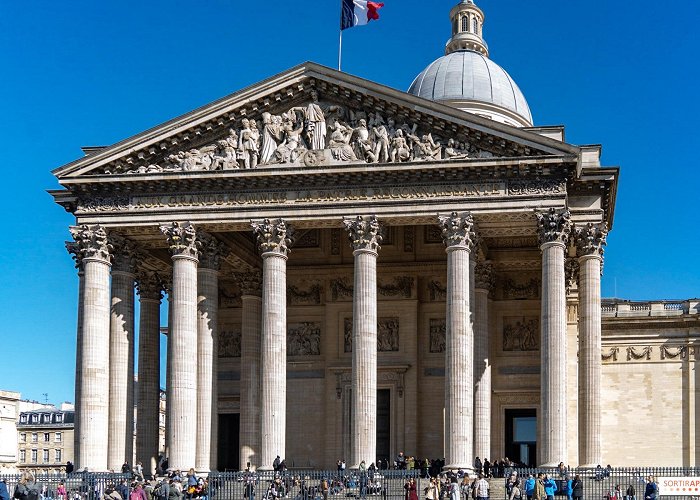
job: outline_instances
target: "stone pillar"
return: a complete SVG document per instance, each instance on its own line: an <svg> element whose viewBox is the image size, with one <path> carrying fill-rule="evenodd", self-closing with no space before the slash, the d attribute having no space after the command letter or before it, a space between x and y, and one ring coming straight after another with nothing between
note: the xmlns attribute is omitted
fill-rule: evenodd
<svg viewBox="0 0 700 500"><path fill-rule="evenodd" d="M542 466L554 467L560 462L567 463L567 366L565 252L571 228L570 215L568 210L558 211L552 208L548 211L537 213L540 246L542 253L541 340L540 344L541 362L541 378L540 415L538 419L541 440L539 461Z"/></svg>
<svg viewBox="0 0 700 500"><path fill-rule="evenodd" d="M107 456L109 400L110 301L110 258L107 232L100 226L90 226L82 225L70 227L70 231L78 247L84 273L84 280L80 335L81 346L77 349L80 354L79 377L76 381L76 393L80 398L75 402L79 425L75 430L79 444L79 454L76 458L76 466L94 471L107 471Z"/></svg>
<svg viewBox="0 0 700 500"><path fill-rule="evenodd" d="M601 331L601 269L603 248L606 244L607 228L605 224L588 224L576 228L575 235L579 265L579 379L578 384L579 466L594 467L602 462L601 415L601 388L602 366L601 352L602 348Z"/></svg>
<svg viewBox="0 0 700 500"><path fill-rule="evenodd" d="M134 415L134 293L136 256L134 242L113 233L108 236L113 249L110 343L109 437L108 454L108 469L117 471L125 461L133 465L134 453L133 447Z"/></svg>
<svg viewBox="0 0 700 500"><path fill-rule="evenodd" d="M170 419L167 424L167 447L169 451L169 468L187 470L195 465L197 422L197 334L197 277L198 253L195 227L189 223L174 223L160 228L168 239L173 262L172 289L172 329L169 333L169 352L171 356L170 365L172 369L171 379L171 392L167 397L167 403L170 408Z"/></svg>
<svg viewBox="0 0 700 500"><path fill-rule="evenodd" d="M490 348L489 296L494 286L494 277L493 267L490 262L478 262L475 271L474 338L475 345L474 352L474 455L483 458L493 457L490 451L491 441L491 368L489 352Z"/></svg>
<svg viewBox="0 0 700 500"><path fill-rule="evenodd" d="M82 254L79 245L75 242L67 241L65 243L66 249L71 255L75 262L75 266L78 271L79 286L77 310L76 351L75 388L75 399L76 403L81 400L80 385L78 382L82 377L82 323L84 296L84 273L82 261ZM80 435L78 431L80 429L79 414L76 410L74 417L74 463L80 455Z"/></svg>
<svg viewBox="0 0 700 500"><path fill-rule="evenodd" d="M350 463L352 468L359 468L361 462L365 460L365 466L376 461L377 365L377 259L382 240L380 224L375 216L365 218L359 216L352 220L344 220L354 255L353 327L352 338L352 393L351 450Z"/></svg>
<svg viewBox="0 0 700 500"><path fill-rule="evenodd" d="M250 223L257 239L263 262L262 313L261 346L262 379L261 388L261 428L260 469L271 470L273 462L276 456L284 457L286 445L286 330L287 326L286 311L286 265L288 248L291 243L292 230L281 218L274 222L267 219L259 223Z"/></svg>
<svg viewBox="0 0 700 500"><path fill-rule="evenodd" d="M165 420L165 456L169 458L170 452L168 443L169 427L171 419L171 406L168 399L172 396L172 358L173 360L172 344L173 344L171 335L172 329L173 307L172 282L172 273L164 284L165 291L167 294L167 323L166 346L166 362L165 366L166 372L165 381L166 397Z"/></svg>
<svg viewBox="0 0 700 500"><path fill-rule="evenodd" d="M162 296L163 285L158 276L153 272L143 272L139 273L137 286L140 300L138 375L138 409L136 435L136 460L142 463L145 474L155 474L157 469L159 454L160 398L160 307Z"/></svg>
<svg viewBox="0 0 700 500"><path fill-rule="evenodd" d="M197 379L197 439L195 469L199 472L207 473L211 471L212 428L213 424L212 411L216 393L215 391L217 367L215 350L218 340L218 275L220 267L220 260L225 251L225 246L211 235L201 232L197 235L201 244L200 261L197 273L198 301Z"/></svg>
<svg viewBox="0 0 700 500"><path fill-rule="evenodd" d="M253 470L260 466L260 426L261 410L260 406L261 378L261 337L262 303L261 298L262 277L259 271L247 273L241 273L236 275L242 294L241 366L240 399L240 467L244 469L249 461Z"/></svg>
<svg viewBox="0 0 700 500"><path fill-rule="evenodd" d="M473 416L474 402L473 398L474 340L470 315L470 254L474 246L475 234L473 228L474 224L471 214L459 215L455 211L449 216L440 216L439 220L447 253L447 284L445 390L445 469L472 469L473 459Z"/></svg>

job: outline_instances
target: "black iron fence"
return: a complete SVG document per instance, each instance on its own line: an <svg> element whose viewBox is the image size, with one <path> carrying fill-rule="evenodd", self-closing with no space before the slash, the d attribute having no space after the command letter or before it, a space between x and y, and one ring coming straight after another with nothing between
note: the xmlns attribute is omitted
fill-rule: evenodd
<svg viewBox="0 0 700 500"><path fill-rule="evenodd" d="M665 477L700 477L700 468L686 467L639 467L623 468L615 467L611 468L514 468L506 469L505 480L505 498L508 499L510 491L509 484L511 473L515 472L519 480L524 500L526 499L525 483L529 476L536 477L538 473L546 474L556 485L554 496L562 499L571 497L571 481L578 477L583 487L582 494L582 500L645 500L645 492L650 476L656 483L656 496L659 497L658 478ZM664 494L663 499L682 499L689 500L690 491L687 496ZM699 491L694 497L700 498Z"/></svg>

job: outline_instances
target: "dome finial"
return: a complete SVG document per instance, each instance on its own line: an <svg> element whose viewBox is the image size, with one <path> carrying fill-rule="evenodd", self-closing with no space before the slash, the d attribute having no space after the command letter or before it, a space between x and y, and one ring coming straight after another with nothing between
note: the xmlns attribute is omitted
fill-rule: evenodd
<svg viewBox="0 0 700 500"><path fill-rule="evenodd" d="M447 44L445 52L447 54L461 50L472 50L480 53L488 57L489 54L487 45L483 38L483 26L485 17L481 9L471 0L462 0L450 11L450 16L452 23L452 36Z"/></svg>

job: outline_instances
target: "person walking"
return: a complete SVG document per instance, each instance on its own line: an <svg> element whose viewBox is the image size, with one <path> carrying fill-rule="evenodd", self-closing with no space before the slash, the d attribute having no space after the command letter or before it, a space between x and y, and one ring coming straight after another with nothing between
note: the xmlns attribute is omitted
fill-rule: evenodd
<svg viewBox="0 0 700 500"><path fill-rule="evenodd" d="M571 483L571 495L573 500L580 500L583 498L584 490L583 482L577 473Z"/></svg>
<svg viewBox="0 0 700 500"><path fill-rule="evenodd" d="M489 497L489 493L490 487L488 482L485 478L483 474L479 474L479 478L475 485L476 495L476 500L487 500Z"/></svg>
<svg viewBox="0 0 700 500"><path fill-rule="evenodd" d="M554 500L554 496L558 489L555 481L547 474L545 477L544 483L546 498L548 500Z"/></svg>
<svg viewBox="0 0 700 500"><path fill-rule="evenodd" d="M526 480L524 485L525 493L527 500L532 500L535 490L536 482L535 477L531 474L529 474L527 479Z"/></svg>
<svg viewBox="0 0 700 500"><path fill-rule="evenodd" d="M7 485L5 481L5 479L0 479L0 500L10 500L9 489L8 491Z"/></svg>

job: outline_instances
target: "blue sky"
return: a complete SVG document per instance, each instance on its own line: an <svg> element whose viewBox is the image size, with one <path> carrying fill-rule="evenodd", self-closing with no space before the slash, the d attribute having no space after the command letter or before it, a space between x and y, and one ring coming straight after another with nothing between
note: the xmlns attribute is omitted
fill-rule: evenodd
<svg viewBox="0 0 700 500"><path fill-rule="evenodd" d="M1 389L20 390L25 398L73 401L77 276L63 245L72 219L44 191L58 187L49 171L81 156L80 145L108 145L308 60L331 66L337 65L339 1L317 2L214 0L210 1L35 1L0 4L0 131L5 192L1 200L5 231L4 244L0 247ZM699 3L687 1L664 4L647 0L632 2L539 0L535 2L482 0L479 4L486 12L485 34L493 60L509 71L528 99L536 125L566 124L567 141L576 144L603 144L603 163L622 166L615 221L606 254L603 295L634 299L682 299L700 296L698 181L696 116L700 116L697 22L700 15ZM457 0L385 0L381 21L344 32L344 71L400 89L407 89L415 75L441 54L450 31L448 12Z"/></svg>

